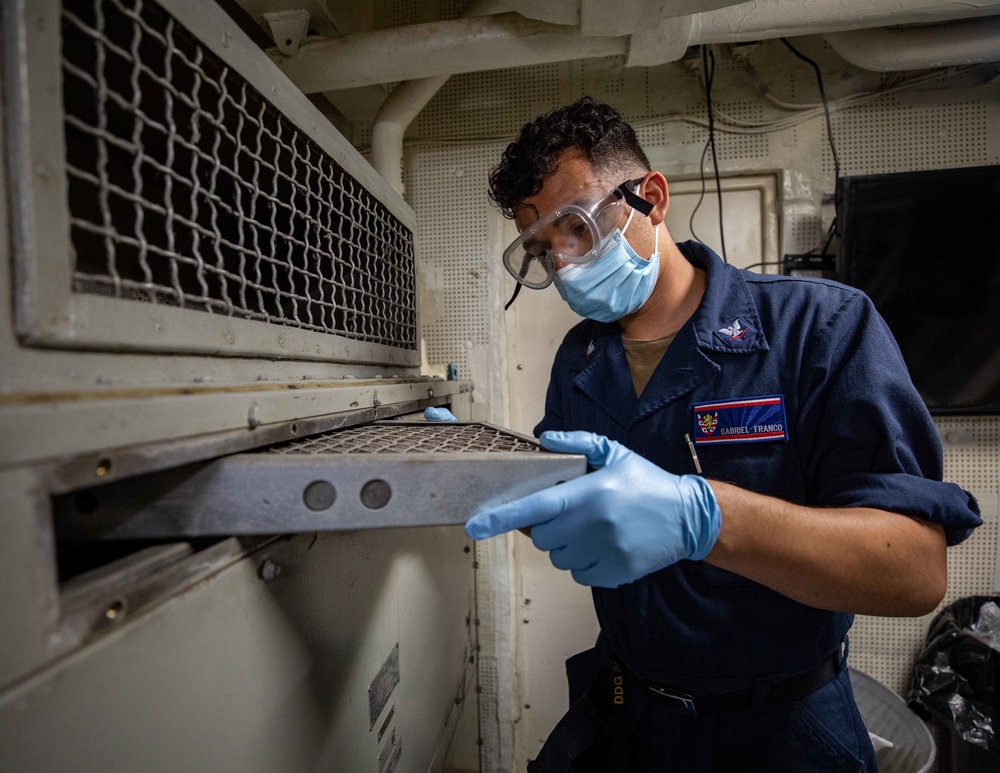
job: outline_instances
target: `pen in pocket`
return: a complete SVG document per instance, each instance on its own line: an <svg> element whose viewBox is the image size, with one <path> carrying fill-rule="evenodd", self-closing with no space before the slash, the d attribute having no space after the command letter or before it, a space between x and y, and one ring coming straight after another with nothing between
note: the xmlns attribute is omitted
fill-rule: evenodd
<svg viewBox="0 0 1000 773"><path fill-rule="evenodd" d="M702 470L695 446L689 434L685 434L684 437L690 451L696 471L699 475L702 474Z"/></svg>

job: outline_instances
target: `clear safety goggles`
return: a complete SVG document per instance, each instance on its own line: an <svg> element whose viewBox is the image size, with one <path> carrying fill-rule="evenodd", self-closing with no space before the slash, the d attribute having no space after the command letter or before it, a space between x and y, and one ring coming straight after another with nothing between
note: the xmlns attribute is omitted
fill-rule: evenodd
<svg viewBox="0 0 1000 773"><path fill-rule="evenodd" d="M584 199L558 206L525 229L503 253L503 265L519 284L534 289L546 288L553 280L557 269L557 262L580 264L589 263L601 255L610 236L614 234L628 205L646 217L654 205L639 197L634 191L644 178L624 182L610 192L592 200Z"/></svg>

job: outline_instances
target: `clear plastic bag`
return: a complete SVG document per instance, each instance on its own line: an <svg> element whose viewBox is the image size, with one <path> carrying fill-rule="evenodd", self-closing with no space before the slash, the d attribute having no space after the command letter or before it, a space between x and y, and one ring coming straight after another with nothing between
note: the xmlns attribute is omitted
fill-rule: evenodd
<svg viewBox="0 0 1000 773"><path fill-rule="evenodd" d="M972 629L981 639L986 644L995 650L1000 650L1000 607L995 601L988 601L982 605L978 618Z"/></svg>

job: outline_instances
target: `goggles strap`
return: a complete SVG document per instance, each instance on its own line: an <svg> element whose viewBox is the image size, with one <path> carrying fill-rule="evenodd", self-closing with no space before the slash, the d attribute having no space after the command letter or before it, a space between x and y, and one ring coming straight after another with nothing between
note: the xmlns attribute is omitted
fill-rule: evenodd
<svg viewBox="0 0 1000 773"><path fill-rule="evenodd" d="M644 216L648 216L653 208L653 204L640 197L637 193L633 192L632 188L640 184L644 178L639 178L627 181L618 186L615 190L620 192L625 201L634 209L639 211Z"/></svg>
<svg viewBox="0 0 1000 773"><path fill-rule="evenodd" d="M503 308L506 312L513 303L517 297L521 289L522 284L518 282L515 286L513 293L510 299Z"/></svg>
<svg viewBox="0 0 1000 773"><path fill-rule="evenodd" d="M519 280L515 285L514 291L510 299L504 307L504 311L507 311L516 299L522 287L522 283ZM519 275L522 279L526 275L530 262L531 258L526 255L523 260Z"/></svg>

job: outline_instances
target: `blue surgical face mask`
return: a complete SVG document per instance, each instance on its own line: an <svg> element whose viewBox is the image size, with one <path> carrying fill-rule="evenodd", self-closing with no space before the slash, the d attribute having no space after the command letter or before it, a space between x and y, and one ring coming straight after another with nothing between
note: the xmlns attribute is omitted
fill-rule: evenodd
<svg viewBox="0 0 1000 773"><path fill-rule="evenodd" d="M556 271L555 284L560 295L577 314L601 322L614 322L640 309L652 294L658 275L659 258L658 243L658 229L654 229L655 235L654 251L648 260L639 256L623 235L635 213L633 209L623 229L616 230L608 239L601 255L590 263L568 265Z"/></svg>

